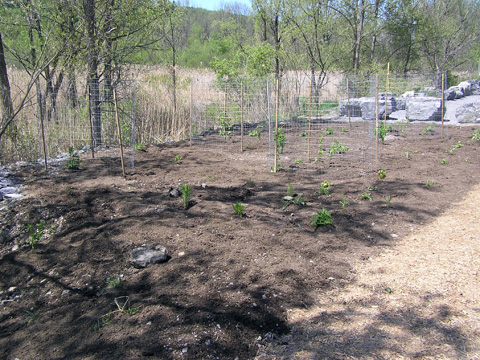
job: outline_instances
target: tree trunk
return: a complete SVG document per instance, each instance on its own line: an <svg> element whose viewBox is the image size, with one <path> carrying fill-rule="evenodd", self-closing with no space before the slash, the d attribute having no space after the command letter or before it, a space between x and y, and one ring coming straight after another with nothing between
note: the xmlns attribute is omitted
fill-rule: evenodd
<svg viewBox="0 0 480 360"><path fill-rule="evenodd" d="M363 34L364 21L365 13L365 5L364 0L360 0L360 7L359 11L360 17L356 25L355 41L354 48L354 53L353 66L354 72L357 72L359 68L360 57L361 45Z"/></svg>
<svg viewBox="0 0 480 360"><path fill-rule="evenodd" d="M1 109L2 113L1 122L1 128L3 128L10 120L13 113L13 103L12 103L10 87L7 70L5 58L4 53L3 41L0 32L0 87Z"/></svg>
<svg viewBox="0 0 480 360"><path fill-rule="evenodd" d="M90 93L90 103L92 118L91 120L93 129L94 146L100 146L102 142L101 113L101 108L98 71L98 54L96 30L95 7L95 0L83 0L83 7L87 30L86 38L87 52L87 59L88 75L87 79Z"/></svg>

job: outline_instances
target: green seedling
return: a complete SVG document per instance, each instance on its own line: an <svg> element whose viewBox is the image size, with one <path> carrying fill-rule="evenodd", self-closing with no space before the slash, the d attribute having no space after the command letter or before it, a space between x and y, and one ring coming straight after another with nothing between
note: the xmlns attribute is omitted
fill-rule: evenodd
<svg viewBox="0 0 480 360"><path fill-rule="evenodd" d="M430 180L427 180L426 184L427 188L431 188L435 186L436 184L435 180L428 179Z"/></svg>
<svg viewBox="0 0 480 360"><path fill-rule="evenodd" d="M243 206L240 202L236 202L236 203L232 205L233 209L235 214L241 217L245 216L243 210L244 212Z"/></svg>
<svg viewBox="0 0 480 360"><path fill-rule="evenodd" d="M369 200L370 202L372 201L371 194L367 192L364 192L361 196L363 200Z"/></svg>
<svg viewBox="0 0 480 360"><path fill-rule="evenodd" d="M26 313L28 317L28 322L39 322L39 321L41 318L42 317L38 314L37 314L32 310L25 310Z"/></svg>
<svg viewBox="0 0 480 360"><path fill-rule="evenodd" d="M283 153L284 145L285 147L285 142L286 138L284 129L285 128L282 127L278 128L278 131L274 132L274 136L276 144L277 150L277 155L281 153Z"/></svg>
<svg viewBox="0 0 480 360"><path fill-rule="evenodd" d="M146 150L146 146L144 144L140 143L139 144L135 144L134 146L134 150L139 151L145 152Z"/></svg>
<svg viewBox="0 0 480 360"><path fill-rule="evenodd" d="M378 136L381 142L384 143L385 138L387 131L387 130L382 124L378 129ZM373 132L374 135L376 135L376 129L374 129Z"/></svg>
<svg viewBox="0 0 480 360"><path fill-rule="evenodd" d="M34 225L28 224L27 227L27 232L29 233L29 237L28 242L33 250L35 246L45 234L45 220L42 219L38 224ZM55 232L55 226L54 228L53 226L49 228L50 233Z"/></svg>
<svg viewBox="0 0 480 360"><path fill-rule="evenodd" d="M302 132L298 135L301 137L306 137L309 135L305 132Z"/></svg>
<svg viewBox="0 0 480 360"><path fill-rule="evenodd" d="M379 170L378 173L379 179L383 180L384 179L386 178L386 171L384 170Z"/></svg>
<svg viewBox="0 0 480 360"><path fill-rule="evenodd" d="M390 207L391 205L392 197L390 194L386 199L386 203L387 207Z"/></svg>
<svg viewBox="0 0 480 360"><path fill-rule="evenodd" d="M348 151L349 149L349 147L341 144L337 139L334 139L334 140L329 150L329 158L336 154L340 154Z"/></svg>
<svg viewBox="0 0 480 360"><path fill-rule="evenodd" d="M226 116L222 116L218 121L220 126L219 133L220 136L224 136L226 139L226 137L231 135L232 133L233 128L229 118Z"/></svg>
<svg viewBox="0 0 480 360"><path fill-rule="evenodd" d="M294 193L294 191L293 187L291 183L288 183L287 186L286 196L293 197Z"/></svg>
<svg viewBox="0 0 480 360"><path fill-rule="evenodd" d="M185 210L186 208L187 210L190 205L191 191L192 190L190 186L187 184L181 184L180 187L181 194Z"/></svg>
<svg viewBox="0 0 480 360"><path fill-rule="evenodd" d="M252 137L257 137L258 142L262 141L261 140L261 133L259 125L258 125L256 129L257 130L252 130L249 132L249 136Z"/></svg>
<svg viewBox="0 0 480 360"><path fill-rule="evenodd" d="M120 275L115 278L107 278L106 283L108 288L113 288L117 286L121 283L122 279L122 275Z"/></svg>
<svg viewBox="0 0 480 360"><path fill-rule="evenodd" d="M433 129L436 124L435 123L431 123L431 124L426 125L424 129L422 130L421 135L423 137L427 136L429 134L433 133L434 131Z"/></svg>
<svg viewBox="0 0 480 360"><path fill-rule="evenodd" d="M479 129L475 129L473 132L472 136L471 141L480 141L480 131Z"/></svg>
<svg viewBox="0 0 480 360"><path fill-rule="evenodd" d="M182 156L178 155L176 155L173 161L174 164L180 164L182 160Z"/></svg>
<svg viewBox="0 0 480 360"><path fill-rule="evenodd" d="M78 154L76 153L74 148L72 147L70 147L68 151L69 155L69 157L66 163L66 165L67 169L72 170L79 170L80 164L80 159Z"/></svg>
<svg viewBox="0 0 480 360"><path fill-rule="evenodd" d="M300 164L304 162L303 161L301 158L297 158L295 161L296 164Z"/></svg>
<svg viewBox="0 0 480 360"><path fill-rule="evenodd" d="M325 180L325 181L322 182L320 186L320 190L315 192L316 193L325 195L329 195L329 190L331 186L329 182Z"/></svg>
<svg viewBox="0 0 480 360"><path fill-rule="evenodd" d="M346 198L344 194L341 195L340 206L341 210L344 210L346 206L348 206L350 204L346 199Z"/></svg>
<svg viewBox="0 0 480 360"><path fill-rule="evenodd" d="M388 288L385 288L385 292L389 294L392 294L394 292L393 289L389 288L391 287L386 287Z"/></svg>
<svg viewBox="0 0 480 360"><path fill-rule="evenodd" d="M452 147L455 149L457 149L463 147L463 143L462 145L461 141L459 141Z"/></svg>
<svg viewBox="0 0 480 360"><path fill-rule="evenodd" d="M347 132L348 131L347 128L343 127L342 129L341 127L341 132Z"/></svg>
<svg viewBox="0 0 480 360"><path fill-rule="evenodd" d="M290 197L292 196L287 196L283 198L284 200L284 204L282 208L282 210L284 210L290 205L295 205L306 206L307 204L306 198L305 200L302 195L298 195L294 198Z"/></svg>
<svg viewBox="0 0 480 360"><path fill-rule="evenodd" d="M414 154L418 154L420 152L418 150L414 150L413 152Z"/></svg>
<svg viewBox="0 0 480 360"><path fill-rule="evenodd" d="M325 150L322 145L323 141L323 136L322 134L319 138L319 143L318 158L315 159L315 161L317 161L322 157L323 153Z"/></svg>
<svg viewBox="0 0 480 360"><path fill-rule="evenodd" d="M370 186L367 188L369 191L375 191L379 188L376 186L372 186L374 185Z"/></svg>
<svg viewBox="0 0 480 360"><path fill-rule="evenodd" d="M446 159L442 159L441 162L442 165L446 165L447 164L447 160Z"/></svg>
<svg viewBox="0 0 480 360"><path fill-rule="evenodd" d="M326 134L329 135L334 134L334 130L330 128L327 128L325 131Z"/></svg>
<svg viewBox="0 0 480 360"><path fill-rule="evenodd" d="M323 209L313 216L313 220L310 223L315 229L321 226L333 225L333 221L332 216L330 212L324 208Z"/></svg>

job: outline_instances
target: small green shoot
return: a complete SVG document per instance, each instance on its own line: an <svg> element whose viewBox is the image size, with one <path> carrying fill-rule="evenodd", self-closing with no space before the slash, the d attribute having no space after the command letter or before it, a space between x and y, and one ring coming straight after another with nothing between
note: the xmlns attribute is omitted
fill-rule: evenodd
<svg viewBox="0 0 480 360"><path fill-rule="evenodd" d="M361 195L361 198L364 200L369 200L371 202L372 200L371 193L365 192Z"/></svg>
<svg viewBox="0 0 480 360"><path fill-rule="evenodd" d="M185 210L186 209L188 209L190 205L191 191L192 190L190 186L187 184L181 184L180 187L181 194Z"/></svg>
<svg viewBox="0 0 480 360"><path fill-rule="evenodd" d="M413 152L414 154L418 154L420 152L418 150L414 150Z"/></svg>
<svg viewBox="0 0 480 360"><path fill-rule="evenodd" d="M315 229L321 226L333 225L333 221L332 216L330 212L324 208L323 209L313 216L313 220L310 223Z"/></svg>
<svg viewBox="0 0 480 360"><path fill-rule="evenodd" d="M390 194L386 199L386 203L387 207L390 207L391 205L392 197Z"/></svg>
<svg viewBox="0 0 480 360"><path fill-rule="evenodd" d="M434 128L436 124L435 123L431 123L427 125L426 125L424 129L422 131L420 135L423 137L425 137L429 134L433 134L434 132L433 128Z"/></svg>
<svg viewBox="0 0 480 360"><path fill-rule="evenodd" d="M441 162L442 165L446 165L447 164L447 160L446 159L442 159Z"/></svg>
<svg viewBox="0 0 480 360"><path fill-rule="evenodd" d="M386 287L388 288L385 288L385 292L389 294L393 294L394 293L393 289L389 288L391 287Z"/></svg>
<svg viewBox="0 0 480 360"><path fill-rule="evenodd" d="M302 132L298 135L301 137L307 137L308 136L307 132Z"/></svg>
<svg viewBox="0 0 480 360"><path fill-rule="evenodd" d="M322 182L320 186L320 190L315 192L316 193L325 195L329 195L330 194L329 190L331 186L331 184L327 181L326 180Z"/></svg>
<svg viewBox="0 0 480 360"><path fill-rule="evenodd" d="M117 286L121 283L122 279L122 275L120 275L115 278L107 278L106 282L107 286L107 288L113 288Z"/></svg>
<svg viewBox="0 0 480 360"><path fill-rule="evenodd" d="M35 322L35 323L40 321L41 317L40 315L36 313L32 310L25 310L26 313L28 317L28 322Z"/></svg>
<svg viewBox="0 0 480 360"><path fill-rule="evenodd" d="M338 154L344 153L348 151L349 149L349 147L341 144L337 139L334 139L332 144L329 150L329 156L327 157L331 158L333 155Z"/></svg>
<svg viewBox="0 0 480 360"><path fill-rule="evenodd" d="M300 158L297 158L295 161L296 164L302 164L303 162L304 161Z"/></svg>
<svg viewBox="0 0 480 360"><path fill-rule="evenodd" d="M319 143L318 158L315 158L316 163L321 157L322 157L323 153L325 150L322 145L323 141L323 136L322 134L319 138Z"/></svg>
<svg viewBox="0 0 480 360"><path fill-rule="evenodd" d="M452 147L456 149L463 147L463 143L462 145L461 141L459 141Z"/></svg>
<svg viewBox="0 0 480 360"><path fill-rule="evenodd" d="M232 205L233 209L235 214L241 217L245 216L244 215L244 211L243 206L240 202L236 202L236 203Z"/></svg>
<svg viewBox="0 0 480 360"><path fill-rule="evenodd" d="M369 186L367 189L370 191L375 191L379 188L377 186L371 185L373 186Z"/></svg>
<svg viewBox="0 0 480 360"><path fill-rule="evenodd" d="M341 194L340 206L341 210L344 210L346 206L348 206L350 204L346 199L345 195L343 194Z"/></svg>
<svg viewBox="0 0 480 360"><path fill-rule="evenodd" d="M325 131L325 132L327 135L331 135L334 134L334 130L330 128L327 128Z"/></svg>
<svg viewBox="0 0 480 360"><path fill-rule="evenodd" d="M178 155L176 155L173 161L174 164L180 164L182 160L182 156Z"/></svg>
<svg viewBox="0 0 480 360"><path fill-rule="evenodd" d="M427 188L431 188L435 186L436 184L435 180L428 179L430 180L427 180L426 184Z"/></svg>
<svg viewBox="0 0 480 360"><path fill-rule="evenodd" d="M68 151L69 155L69 157L66 163L66 165L67 169L72 170L79 170L80 164L80 159L78 154L76 153L74 148L72 147L70 147Z"/></svg>
<svg viewBox="0 0 480 360"><path fill-rule="evenodd" d="M378 136L381 142L384 143L387 131L387 130L382 124L378 129ZM376 129L374 129L373 132L374 135L376 135Z"/></svg>
<svg viewBox="0 0 480 360"><path fill-rule="evenodd" d="M384 170L379 170L378 173L379 179L383 180L384 179L386 178L386 171Z"/></svg>
<svg viewBox="0 0 480 360"><path fill-rule="evenodd" d="M288 196L284 197L284 204L282 208L282 210L284 210L290 205L294 205L307 206L307 202L306 199L304 199L302 195L298 195L294 198L293 198L290 196Z"/></svg>
<svg viewBox="0 0 480 360"><path fill-rule="evenodd" d="M480 141L480 131L479 129L475 129L473 132L472 136L471 141Z"/></svg>
<svg viewBox="0 0 480 360"><path fill-rule="evenodd" d="M34 225L28 224L27 227L27 232L29 233L29 237L28 242L33 250L35 246L45 234L45 220L42 219L38 224ZM55 231L55 227L53 226L49 228L49 232L52 233L56 232Z"/></svg>
<svg viewBox="0 0 480 360"><path fill-rule="evenodd" d="M146 146L144 144L140 143L134 145L134 149L135 151L139 151L146 152Z"/></svg>
<svg viewBox="0 0 480 360"><path fill-rule="evenodd" d="M287 186L286 196L293 197L294 193L294 191L293 187L291 183L288 183Z"/></svg>

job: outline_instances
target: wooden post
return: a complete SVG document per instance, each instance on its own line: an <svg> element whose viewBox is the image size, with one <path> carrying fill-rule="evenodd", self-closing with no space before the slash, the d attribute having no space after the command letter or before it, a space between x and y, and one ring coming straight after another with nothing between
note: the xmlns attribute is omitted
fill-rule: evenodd
<svg viewBox="0 0 480 360"><path fill-rule="evenodd" d="M311 135L311 118L312 112L311 114L312 102L312 95L313 81L311 80L310 86L309 105L308 127L307 149L307 162L310 162L310 153Z"/></svg>
<svg viewBox="0 0 480 360"><path fill-rule="evenodd" d="M347 110L349 126L349 130L351 133L351 121L350 104L349 86L349 80L347 77Z"/></svg>
<svg viewBox="0 0 480 360"><path fill-rule="evenodd" d="M274 153L275 154L274 161L274 170L275 174L277 172L278 160L278 156L277 152L278 146L278 125L279 105L279 80L277 77L276 86L276 104L275 125L275 132Z"/></svg>
<svg viewBox="0 0 480 360"><path fill-rule="evenodd" d="M113 93L114 99L115 111L115 115L117 126L119 140L120 150L121 161L122 173L124 178L126 177L123 152L122 138L121 133L121 128L118 113L118 107L117 102L116 89L114 89Z"/></svg>
<svg viewBox="0 0 480 360"><path fill-rule="evenodd" d="M225 126L227 119L227 82L225 82L224 100L224 126ZM227 130L225 127L224 132L225 132L224 136L226 142L227 141L227 137L226 132L227 134Z"/></svg>
<svg viewBox="0 0 480 360"><path fill-rule="evenodd" d="M92 118L91 105L91 87L89 83L88 88L88 105L89 119L90 129L91 151L92 159L96 158L95 157L94 145L93 128Z"/></svg>
<svg viewBox="0 0 480 360"><path fill-rule="evenodd" d="M243 85L243 79L241 82L241 152L243 152L244 133L244 108L243 95L244 90Z"/></svg>
<svg viewBox="0 0 480 360"><path fill-rule="evenodd" d="M441 111L441 135L442 141L444 138L444 110L445 92L445 73L442 73L442 92Z"/></svg>
<svg viewBox="0 0 480 360"><path fill-rule="evenodd" d="M387 67L387 75L386 82L385 99L385 106L384 123L384 128L386 129L387 111L387 101L389 86L389 77L390 65L388 62Z"/></svg>
<svg viewBox="0 0 480 360"><path fill-rule="evenodd" d="M190 144L189 142L190 147L192 146L193 130L192 131L193 125L193 84L193 80L192 78L190 85L190 132L189 130Z"/></svg>
<svg viewBox="0 0 480 360"><path fill-rule="evenodd" d="M41 129L42 139L44 158L44 167L46 172L48 171L47 156L47 152L45 135L44 122L43 116L40 116L41 124Z"/></svg>
<svg viewBox="0 0 480 360"><path fill-rule="evenodd" d="M376 130L375 132L376 140L375 139L376 144L376 148L375 165L376 171L378 171L379 155L379 103L379 76L380 75L376 74L376 83L375 100L375 104L376 122L375 126Z"/></svg>
<svg viewBox="0 0 480 360"><path fill-rule="evenodd" d="M269 151L270 151L272 144L272 123L271 118L270 99L270 87L269 85L270 83L268 78L266 79L267 83L267 109L268 129L268 135L269 147Z"/></svg>

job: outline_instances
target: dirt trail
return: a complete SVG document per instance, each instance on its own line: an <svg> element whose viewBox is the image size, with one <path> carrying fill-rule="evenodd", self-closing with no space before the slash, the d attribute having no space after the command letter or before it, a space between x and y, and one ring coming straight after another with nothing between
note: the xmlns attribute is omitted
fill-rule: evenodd
<svg viewBox="0 0 480 360"><path fill-rule="evenodd" d="M356 281L343 288L339 287L317 299L318 305L308 309L295 309L290 312L288 320L293 327L292 334L273 342L269 347L261 350L258 359L326 359L374 358L387 359L410 358L461 359L480 359L480 223L480 185L476 185L460 202L453 205L431 223L424 227L411 226L409 235L399 241L395 247L385 250L381 256L365 260L356 267Z"/></svg>

